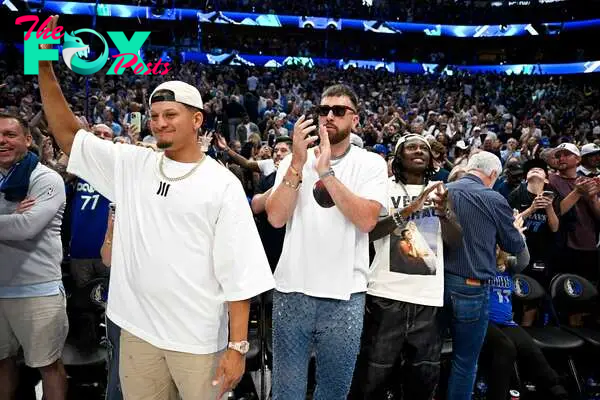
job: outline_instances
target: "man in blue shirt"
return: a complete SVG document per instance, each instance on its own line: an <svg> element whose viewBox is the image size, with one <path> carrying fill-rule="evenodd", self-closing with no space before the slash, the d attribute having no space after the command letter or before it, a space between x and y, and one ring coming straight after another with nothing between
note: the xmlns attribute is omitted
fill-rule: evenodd
<svg viewBox="0 0 600 400"><path fill-rule="evenodd" d="M70 248L71 268L71 273L77 287L80 288L86 285L91 280L100 276L108 276L108 269L102 264L100 253L107 227L107 223L110 201L103 196L91 185L78 177L75 186L75 193L73 198ZM95 135L103 139L113 141L113 131L107 126L103 124L97 124L91 129Z"/></svg>
<svg viewBox="0 0 600 400"><path fill-rule="evenodd" d="M100 254L100 249L102 245L107 224L109 200L97 192L94 187L85 181L78 178L76 182L72 210L72 223L70 252L71 260L71 269L73 277L77 286L82 287L94 278L108 274L107 268L101 263Z"/></svg>
<svg viewBox="0 0 600 400"><path fill-rule="evenodd" d="M504 197L491 189L502 170L500 159L491 153L481 152L474 155L469 159L466 175L447 186L457 219L463 230L462 246L456 248L444 247L445 276L444 307L440 315L442 332L449 326L452 335L453 343L453 356L447 398L454 400L470 400L476 374L477 362L487 329L489 312L488 308L489 292L488 281L496 276L496 245L506 252L517 255L517 265L523 268L529 263L529 255L523 236L515 226L512 210Z"/></svg>
<svg viewBox="0 0 600 400"><path fill-rule="evenodd" d="M101 251L107 229L110 201L99 193L92 185L79 177L75 184L75 192L73 200L71 216L72 221L71 228L70 254L71 260L71 274L77 288L81 288L95 278L109 276L109 266L102 264ZM108 382L107 395L108 400L122 400L122 394L118 380L114 378L118 375L118 345L114 339L120 337L120 328L107 318L106 322L110 349L109 378ZM108 141L112 141L113 133L109 127L103 124L98 124L92 127L92 131L96 136Z"/></svg>

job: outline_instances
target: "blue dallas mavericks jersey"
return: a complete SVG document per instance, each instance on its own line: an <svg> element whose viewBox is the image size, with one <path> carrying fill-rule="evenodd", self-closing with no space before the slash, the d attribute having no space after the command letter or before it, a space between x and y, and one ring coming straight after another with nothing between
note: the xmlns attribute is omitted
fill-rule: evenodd
<svg viewBox="0 0 600 400"><path fill-rule="evenodd" d="M498 272L495 278L489 281L490 294L489 303L489 321L493 322L499 325L512 326L518 325L513 321L512 308L512 302L513 282L512 275L505 271L502 273Z"/></svg>
<svg viewBox="0 0 600 400"><path fill-rule="evenodd" d="M107 228L107 222L110 202L98 192L88 183L78 178L72 208L72 224L70 256L75 259L99 259L101 246L102 246Z"/></svg>

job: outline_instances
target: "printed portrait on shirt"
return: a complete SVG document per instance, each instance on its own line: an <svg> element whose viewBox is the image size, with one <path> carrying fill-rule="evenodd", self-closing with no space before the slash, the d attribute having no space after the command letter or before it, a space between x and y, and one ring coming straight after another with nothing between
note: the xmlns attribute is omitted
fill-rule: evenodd
<svg viewBox="0 0 600 400"><path fill-rule="evenodd" d="M409 217L409 221L405 227L395 229L390 236L390 271L393 272L414 275L436 275L438 229L439 225L438 219L434 214L432 207L425 207L422 211L415 213ZM397 211L392 208L391 212Z"/></svg>

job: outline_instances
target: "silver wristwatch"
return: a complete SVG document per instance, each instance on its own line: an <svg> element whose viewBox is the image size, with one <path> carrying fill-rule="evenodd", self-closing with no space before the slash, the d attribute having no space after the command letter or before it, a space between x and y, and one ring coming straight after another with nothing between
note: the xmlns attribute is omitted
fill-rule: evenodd
<svg viewBox="0 0 600 400"><path fill-rule="evenodd" d="M335 176L335 174L334 170L330 167L329 170L324 173L319 175L319 179L322 179L328 176Z"/></svg>
<svg viewBox="0 0 600 400"><path fill-rule="evenodd" d="M229 342L228 347L228 348L236 351L243 355L245 355L249 352L250 345L248 341L241 341L237 342Z"/></svg>

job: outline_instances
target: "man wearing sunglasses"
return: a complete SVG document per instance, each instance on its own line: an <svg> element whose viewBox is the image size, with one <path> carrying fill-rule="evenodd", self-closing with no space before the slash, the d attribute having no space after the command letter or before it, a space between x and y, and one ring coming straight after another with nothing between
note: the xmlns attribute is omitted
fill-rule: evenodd
<svg viewBox="0 0 600 400"><path fill-rule="evenodd" d="M273 400L305 400L308 364L312 349L316 352L317 374L317 388L314 396L315 400L345 400L348 394L360 345L369 262L368 245L368 233L375 227L381 209L386 202L387 166L382 158L350 144L350 133L358 125L357 98L351 87L336 85L326 89L317 110L319 132L311 119L299 118L294 127L292 153L281 162L272 192L265 205L269 221L276 228L286 225L286 232L281 256L275 272L276 288L273 298L274 334ZM308 148L320 137L320 146Z"/></svg>

